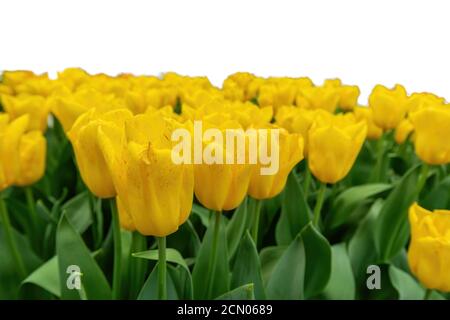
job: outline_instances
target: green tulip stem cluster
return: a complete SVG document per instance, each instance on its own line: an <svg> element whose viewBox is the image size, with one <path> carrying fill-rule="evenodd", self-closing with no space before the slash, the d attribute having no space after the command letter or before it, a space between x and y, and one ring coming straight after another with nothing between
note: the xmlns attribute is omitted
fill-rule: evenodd
<svg viewBox="0 0 450 320"><path fill-rule="evenodd" d="M427 180L430 167L427 163L422 163L421 170L418 183L417 184L416 193L416 197L414 198L418 199L420 194L422 190L425 185L426 181Z"/></svg>
<svg viewBox="0 0 450 320"><path fill-rule="evenodd" d="M166 237L157 237L158 249L158 298L161 300L167 300L167 293L166 274L167 270L166 253Z"/></svg>
<svg viewBox="0 0 450 320"><path fill-rule="evenodd" d="M325 193L327 188L325 183L321 183L318 191L316 204L314 209L313 222L314 226L319 227L320 221L321 212L325 197Z"/></svg>
<svg viewBox="0 0 450 320"><path fill-rule="evenodd" d="M38 218L35 205L35 201L32 188L33 187L29 186L25 188L25 194L29 213L30 213L32 224L32 232L36 234L38 231Z"/></svg>
<svg viewBox="0 0 450 320"><path fill-rule="evenodd" d="M211 256L209 260L208 273L210 276L207 283L207 296L209 297L211 294L214 281L216 265L217 261L217 254L218 254L217 250L219 238L220 230L221 218L222 212L218 211L213 212L215 216L214 225L214 229L212 247Z"/></svg>
<svg viewBox="0 0 450 320"><path fill-rule="evenodd" d="M308 166L306 165L305 169L305 173L304 184L303 186L305 199L308 199L308 196L311 182L312 178L312 176Z"/></svg>
<svg viewBox="0 0 450 320"><path fill-rule="evenodd" d="M262 204L262 200L255 199L254 210L254 222L252 228L252 237L256 245L258 242L258 233L259 229L260 219Z"/></svg>
<svg viewBox="0 0 450 320"><path fill-rule="evenodd" d="M377 144L377 156L374 171L373 181L376 182L380 182L382 173L383 163L385 148L385 134L382 134L380 138L378 139Z"/></svg>
<svg viewBox="0 0 450 320"><path fill-rule="evenodd" d="M121 236L121 231L116 202L113 197L110 201L111 210L112 218L113 236L114 240L114 254L113 277L113 286L112 290L114 299L120 299L121 285L121 274L122 269L121 262L122 257Z"/></svg>
<svg viewBox="0 0 450 320"><path fill-rule="evenodd" d="M5 234L6 242L7 242L16 265L20 278L23 279L26 277L27 273L22 257L17 247L13 233L13 229L11 224L8 211L4 199L0 193L0 212L1 220Z"/></svg>

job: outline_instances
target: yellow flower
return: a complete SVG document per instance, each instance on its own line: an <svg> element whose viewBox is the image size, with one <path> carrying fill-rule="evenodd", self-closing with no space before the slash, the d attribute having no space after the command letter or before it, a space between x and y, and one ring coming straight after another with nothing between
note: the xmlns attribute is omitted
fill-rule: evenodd
<svg viewBox="0 0 450 320"><path fill-rule="evenodd" d="M339 99L339 107L343 110L349 111L354 109L357 105L359 94L360 96L360 91L358 86L356 86L344 85L338 89Z"/></svg>
<svg viewBox="0 0 450 320"><path fill-rule="evenodd" d="M233 163L226 163L227 150L224 141L221 143L214 140L208 141L203 140L203 149L205 154L207 147L209 150L218 150L222 155L222 163L210 163L203 161L199 164L194 164L195 180L195 194L199 202L207 208L216 211L231 210L239 206L245 197L248 189L252 171L252 166L247 161L241 164L236 161ZM240 124L233 120L224 121L224 118L213 115L205 118L203 122L203 130L210 128L219 129L222 133L223 138L227 129L231 131L241 138L243 133L244 135L246 149L248 146L248 137L241 130ZM248 150L237 150L238 143L236 143L232 152L236 155L239 152L245 153L246 159Z"/></svg>
<svg viewBox="0 0 450 320"><path fill-rule="evenodd" d="M128 109L118 109L101 114L97 114L95 109L92 109L87 112L78 118L71 129L67 134L72 144L80 173L81 176L86 185L92 193L101 198L109 198L115 196L116 193L111 176L98 142L98 129L101 123L106 122L111 122L124 123L125 119L133 117L131 113Z"/></svg>
<svg viewBox="0 0 450 320"><path fill-rule="evenodd" d="M20 159L20 172L15 185L24 186L32 185L43 177L45 171L46 157L46 141L41 131L36 130L29 132L22 136L19 147Z"/></svg>
<svg viewBox="0 0 450 320"><path fill-rule="evenodd" d="M24 82L29 79L36 77L34 73L30 71L25 71L19 70L17 71L4 71L2 76L3 80L2 79L3 84L9 87L14 90L16 87Z"/></svg>
<svg viewBox="0 0 450 320"><path fill-rule="evenodd" d="M56 95L51 97L47 101L48 107L61 124L65 132L68 132L78 117L89 109L89 106L83 104L77 101L71 97L65 96Z"/></svg>
<svg viewBox="0 0 450 320"><path fill-rule="evenodd" d="M336 183L345 177L351 169L366 138L367 126L364 121L357 122L350 113L348 116L338 115L331 118L318 117L312 126L309 131L309 143L308 164L311 171L315 177L324 183Z"/></svg>
<svg viewBox="0 0 450 320"><path fill-rule="evenodd" d="M405 142L410 135L414 130L414 128L411 122L408 118L404 118L399 124L396 128L395 131L395 135L394 137L397 144L401 144Z"/></svg>
<svg viewBox="0 0 450 320"><path fill-rule="evenodd" d="M408 260L410 268L412 272L426 288L439 290L445 292L450 292L450 274L448 271L450 268L450 210L436 210L432 212L421 207L416 203L409 208L409 219L411 227L411 239L408 252Z"/></svg>
<svg viewBox="0 0 450 320"><path fill-rule="evenodd" d="M339 102L339 95L337 89L333 88L317 87L311 87L309 88L303 88L301 91L301 95L297 97L297 106L303 106L307 108L318 109L322 109L334 114ZM305 103L306 101L306 105L301 105Z"/></svg>
<svg viewBox="0 0 450 320"><path fill-rule="evenodd" d="M300 134L290 134L284 129L280 129L279 140L279 168L278 172L272 175L262 175L260 171L262 166L259 162L254 167L249 186L248 193L250 196L256 199L266 199L271 198L279 194L283 189L286 183L289 174L296 164L300 162L303 158L303 151L304 141ZM276 143L269 139L269 143ZM277 128L273 127L272 129L268 129L269 131ZM270 138L270 133L268 135Z"/></svg>
<svg viewBox="0 0 450 320"><path fill-rule="evenodd" d="M332 115L326 111L321 109L314 110L301 108L297 107L281 107L278 112L276 118L276 124L286 129L292 133L300 133L304 140L304 154L307 158L308 150L308 132L314 121L318 116L325 117L332 117Z"/></svg>
<svg viewBox="0 0 450 320"><path fill-rule="evenodd" d="M89 76L87 72L80 68L67 68L61 72L58 72L58 81L62 83L72 91L74 90L80 85L84 82L88 80Z"/></svg>
<svg viewBox="0 0 450 320"><path fill-rule="evenodd" d="M135 229L144 235L165 236L174 232L185 222L192 208L194 181L193 166L188 164L176 164L172 161L171 154L173 145L171 138L172 131L181 125L170 119L164 119L158 115L148 114L141 114L128 119L125 123L125 129L116 123L112 122L104 122L99 129L100 144L112 176L119 200L119 216L122 226L128 229Z"/></svg>
<svg viewBox="0 0 450 320"><path fill-rule="evenodd" d="M415 133L414 139L415 151L419 158L426 163L433 165L444 164L450 163L450 144L448 140L450 136L450 107L446 106L438 106L421 109L410 116Z"/></svg>
<svg viewBox="0 0 450 320"><path fill-rule="evenodd" d="M5 189L15 183L20 173L20 155L19 150L21 138L25 132L28 125L29 119L29 115L24 115L10 122L7 114L0 113L0 191Z"/></svg>
<svg viewBox="0 0 450 320"><path fill-rule="evenodd" d="M406 92L403 86L397 84L392 90L380 85L375 86L369 97L369 106L373 111L373 118L376 125L384 130L394 129L400 122L404 118L408 108L408 100Z"/></svg>
<svg viewBox="0 0 450 320"><path fill-rule="evenodd" d="M359 121L365 120L367 124L367 138L370 139L374 140L379 139L382 135L383 134L383 130L374 123L373 116L373 111L372 109L367 107L359 106L354 109L355 118Z"/></svg>
<svg viewBox="0 0 450 320"><path fill-rule="evenodd" d="M3 95L2 97L2 101L4 109L11 117L13 119L17 118L27 113L30 117L29 125L28 130L30 131L35 130L39 130L43 132L47 129L47 124L49 112L49 108L44 98L40 96L26 95L13 96Z"/></svg>
<svg viewBox="0 0 450 320"><path fill-rule="evenodd" d="M14 92L12 88L8 86L1 83L0 84L0 95L12 95Z"/></svg>

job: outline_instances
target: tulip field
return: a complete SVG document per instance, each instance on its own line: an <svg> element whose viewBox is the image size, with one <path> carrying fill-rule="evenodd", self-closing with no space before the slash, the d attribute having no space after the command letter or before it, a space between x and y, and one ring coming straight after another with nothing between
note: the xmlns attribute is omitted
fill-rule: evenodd
<svg viewBox="0 0 450 320"><path fill-rule="evenodd" d="M390 87L375 85L367 101L361 101L359 86L344 84L340 79L328 79L317 85L308 78L261 77L244 72L229 75L218 88L205 77L189 77L170 72L158 76L89 74L82 69L68 68L53 77L28 71L4 71L0 77L0 299L77 300L235 300L329 300L397 300L448 299L450 290L450 106L444 98L428 92L410 92L400 84Z"/></svg>

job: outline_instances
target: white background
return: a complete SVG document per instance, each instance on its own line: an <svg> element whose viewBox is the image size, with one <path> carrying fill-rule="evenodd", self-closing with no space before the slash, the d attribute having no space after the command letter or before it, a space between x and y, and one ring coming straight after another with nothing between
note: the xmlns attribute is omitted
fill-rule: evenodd
<svg viewBox="0 0 450 320"><path fill-rule="evenodd" d="M29 69L38 72L49 71L52 75L66 67L79 66L90 72L104 72L111 74L126 72L153 74L168 71L189 75L206 75L218 86L228 74L238 71L248 71L264 76L309 76L319 85L325 77L340 77L346 83L359 85L362 91L361 103L365 103L367 96L374 85L380 83L390 86L398 82L404 84L408 91L430 91L450 99L450 2L445 0L407 1L381 0L369 1L359 0L263 1L228 0L222 1L141 1L133 0L83 1L42 0L38 1L0 0L0 70Z"/></svg>

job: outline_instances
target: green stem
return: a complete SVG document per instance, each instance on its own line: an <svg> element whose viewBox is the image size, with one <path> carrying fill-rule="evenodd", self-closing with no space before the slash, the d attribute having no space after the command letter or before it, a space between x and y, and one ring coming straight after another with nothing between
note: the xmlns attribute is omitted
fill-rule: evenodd
<svg viewBox="0 0 450 320"><path fill-rule="evenodd" d="M424 296L423 300L429 300L431 297L431 293L432 295L433 291L432 289L427 289Z"/></svg>
<svg viewBox="0 0 450 320"><path fill-rule="evenodd" d="M260 220L261 210L262 204L262 200L256 199L255 198L254 213L254 221L252 231L252 237L255 243L256 246L258 242L258 235Z"/></svg>
<svg viewBox="0 0 450 320"><path fill-rule="evenodd" d="M425 185L427 179L430 166L428 165L429 164L423 163L422 164L421 170L415 193L415 198L417 201L422 190Z"/></svg>
<svg viewBox="0 0 450 320"><path fill-rule="evenodd" d="M319 191L318 192L316 204L314 210L313 225L317 227L319 226L321 212L324 200L325 193L326 189L326 184L324 183L320 183Z"/></svg>
<svg viewBox="0 0 450 320"><path fill-rule="evenodd" d="M22 280L26 278L27 272L22 257L19 252L18 248L13 235L13 231L8 212L6 205L3 199L0 194L0 211L1 219L3 226L5 234L6 241L9 247L17 268L19 274Z"/></svg>
<svg viewBox="0 0 450 320"><path fill-rule="evenodd" d="M114 198L110 200L112 219L113 232L114 246L114 255L113 278L113 299L120 299L121 287L122 266L121 265L122 256L121 239L121 235L120 224L118 215L116 202Z"/></svg>
<svg viewBox="0 0 450 320"><path fill-rule="evenodd" d="M377 157L375 166L374 177L374 182L379 182L381 179L381 175L384 153L384 142L385 134L381 134L383 135L378 139L377 148Z"/></svg>
<svg viewBox="0 0 450 320"><path fill-rule="evenodd" d="M33 226L33 231L36 232L39 230L37 230L39 222L36 210L35 202L32 188L30 187L26 187L25 190L26 199L29 212L32 220Z"/></svg>
<svg viewBox="0 0 450 320"><path fill-rule="evenodd" d="M208 273L209 275L207 293L207 298L211 298L212 290L215 274L217 255L217 250L219 234L220 226L220 221L222 213L218 210L215 214L214 230L211 257L209 261Z"/></svg>
<svg viewBox="0 0 450 320"><path fill-rule="evenodd" d="M305 169L305 175L303 188L304 190L304 194L306 201L308 196L311 182L312 177L307 163L306 162Z"/></svg>
<svg viewBox="0 0 450 320"><path fill-rule="evenodd" d="M167 296L166 273L167 264L166 259L166 237L157 237L159 258L158 261L158 296L160 300L167 300Z"/></svg>

